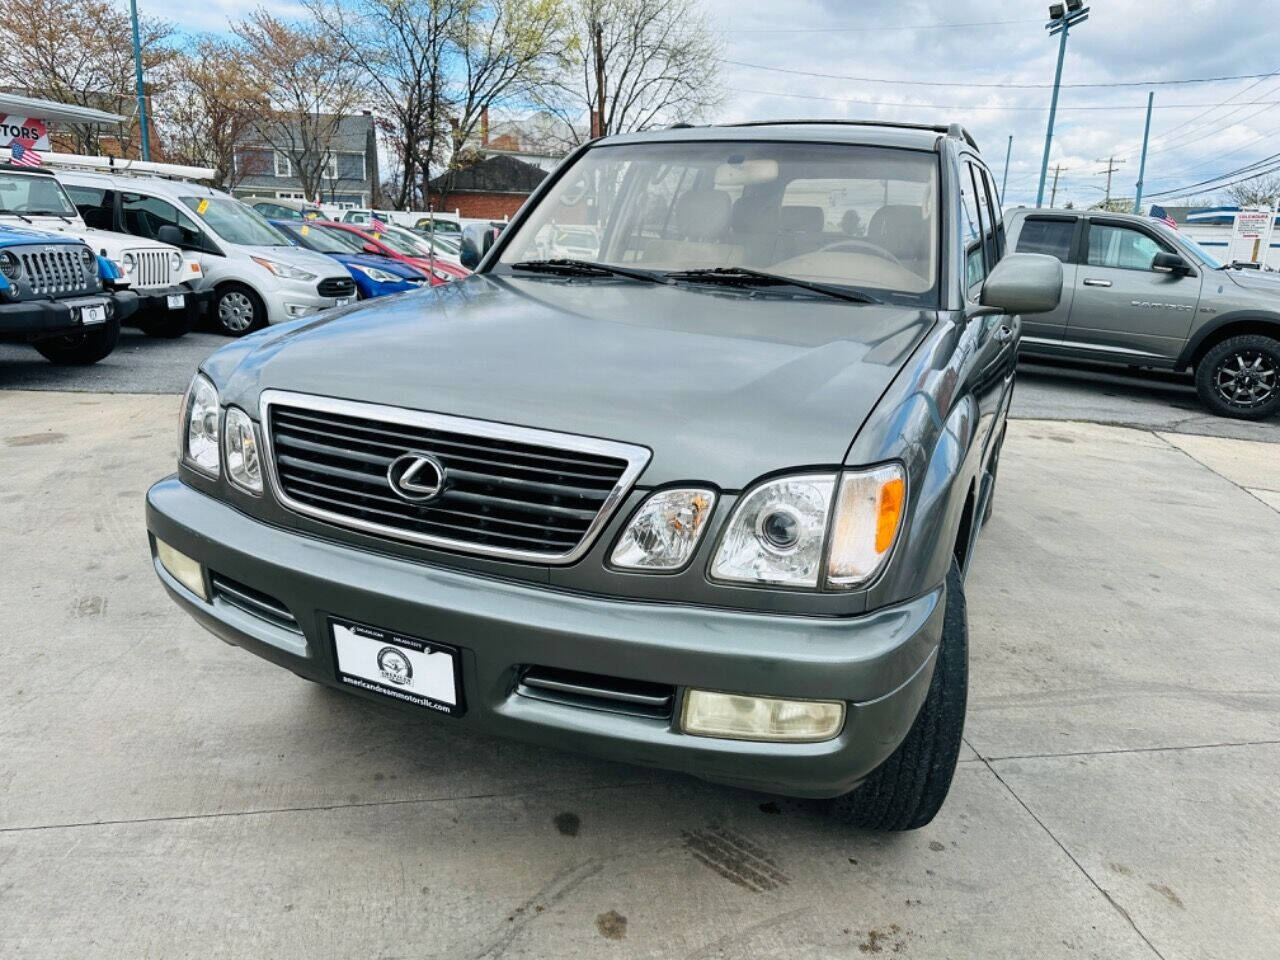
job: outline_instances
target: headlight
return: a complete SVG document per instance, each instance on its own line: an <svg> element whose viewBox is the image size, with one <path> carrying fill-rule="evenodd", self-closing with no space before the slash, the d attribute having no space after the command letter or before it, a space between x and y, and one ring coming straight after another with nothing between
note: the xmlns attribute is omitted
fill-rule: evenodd
<svg viewBox="0 0 1280 960"><path fill-rule="evenodd" d="M819 578L827 520L836 477L830 473L782 478L764 483L742 497L734 511L712 565L711 576L721 580L816 588Z"/></svg>
<svg viewBox="0 0 1280 960"><path fill-rule="evenodd" d="M228 477L238 486L255 495L261 494L263 487L260 461L253 423L245 411L233 406L228 406L224 423L224 442Z"/></svg>
<svg viewBox="0 0 1280 960"><path fill-rule="evenodd" d="M8 280L15 281L21 276L22 270L20 261L15 255L7 251L2 251L0 254L0 271Z"/></svg>
<svg viewBox="0 0 1280 960"><path fill-rule="evenodd" d="M81 256L82 264L87 267L95 263L95 256L91 249L85 247L81 249Z"/></svg>
<svg viewBox="0 0 1280 960"><path fill-rule="evenodd" d="M182 256L180 252L176 250L170 253L170 265L172 270L179 271L182 265Z"/></svg>
<svg viewBox="0 0 1280 960"><path fill-rule="evenodd" d="M842 474L832 530L827 571L828 582L833 586L848 587L865 583L876 575L887 558L898 535L904 510L906 489L905 475L900 464L890 464L863 471Z"/></svg>
<svg viewBox="0 0 1280 960"><path fill-rule="evenodd" d="M358 270L364 274L373 281L379 283L391 283L406 279L375 267L356 264L349 264L351 269Z"/></svg>
<svg viewBox="0 0 1280 960"><path fill-rule="evenodd" d="M136 258L131 252L127 252L122 256L121 264L124 273L128 275L134 272L136 265Z"/></svg>
<svg viewBox="0 0 1280 960"><path fill-rule="evenodd" d="M217 390L206 377L198 373L193 379L183 404L181 423L181 458L189 465L203 473L216 478L219 473L219 400Z"/></svg>
<svg viewBox="0 0 1280 960"><path fill-rule="evenodd" d="M304 281L314 281L318 275L286 264L264 258L254 256L250 259L279 278Z"/></svg>
<svg viewBox="0 0 1280 960"><path fill-rule="evenodd" d="M611 560L618 567L651 570L675 570L684 566L690 559L701 537L715 501L715 491L699 488L664 489L650 496L635 514L614 549Z"/></svg>
<svg viewBox="0 0 1280 960"><path fill-rule="evenodd" d="M759 485L742 497L733 513L712 564L711 575L718 580L798 587L855 587L867 583L879 573L899 536L906 500L906 477L899 463L860 470L779 478Z"/></svg>

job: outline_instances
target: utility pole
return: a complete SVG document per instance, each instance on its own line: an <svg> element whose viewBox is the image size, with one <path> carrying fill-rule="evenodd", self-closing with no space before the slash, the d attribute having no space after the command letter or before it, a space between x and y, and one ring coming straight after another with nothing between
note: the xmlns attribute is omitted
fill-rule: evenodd
<svg viewBox="0 0 1280 960"><path fill-rule="evenodd" d="M1122 159L1118 159L1113 156L1108 158L1098 158L1096 162L1104 162L1108 164L1105 170L1096 172L1099 175L1105 173L1107 177L1104 203L1109 203L1111 191L1112 176L1119 165L1127 162Z"/></svg>
<svg viewBox="0 0 1280 960"><path fill-rule="evenodd" d="M1051 196L1049 207L1053 208L1056 198L1056 193L1060 174L1064 169L1061 164L1057 164L1054 169Z"/></svg>
<svg viewBox="0 0 1280 960"><path fill-rule="evenodd" d="M1084 22L1088 18L1089 8L1083 6L1083 0L1065 0L1065 2L1051 4L1049 8L1049 23L1045 24L1050 36L1059 35L1060 39L1056 70L1052 94L1036 203L1037 208L1042 205L1045 184L1049 160L1068 32L1070 27Z"/></svg>
<svg viewBox="0 0 1280 960"><path fill-rule="evenodd" d="M605 118L606 95L602 32L602 25L596 21L594 28L595 70L597 93L597 114L596 135L602 137L607 134Z"/></svg>
<svg viewBox="0 0 1280 960"><path fill-rule="evenodd" d="M1142 197L1144 179L1151 119L1153 105L1154 91L1149 92L1139 173L1136 185L1136 192L1133 213L1140 214L1140 208Z"/></svg>
<svg viewBox="0 0 1280 960"><path fill-rule="evenodd" d="M137 105L141 136L141 154L144 161L150 161L150 149L144 85L137 0L130 0L133 50Z"/></svg>
<svg viewBox="0 0 1280 960"><path fill-rule="evenodd" d="M1004 204L1005 190L1007 183L1013 136L1009 134L1004 170L1000 195L1000 203Z"/></svg>

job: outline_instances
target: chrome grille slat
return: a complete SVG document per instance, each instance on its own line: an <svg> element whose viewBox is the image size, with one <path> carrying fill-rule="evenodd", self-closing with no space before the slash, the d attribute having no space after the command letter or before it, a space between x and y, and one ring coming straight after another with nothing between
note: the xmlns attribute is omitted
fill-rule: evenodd
<svg viewBox="0 0 1280 960"><path fill-rule="evenodd" d="M210 578L214 599L224 602L246 613L267 621L283 629L300 634L302 631L295 617L282 603L273 597L231 580L211 571Z"/></svg>
<svg viewBox="0 0 1280 960"><path fill-rule="evenodd" d="M284 506L306 515L378 535L491 556L548 563L569 563L583 554L648 461L649 450L627 444L392 407L268 390L263 393L260 410L272 486ZM431 455L445 468L445 489L427 502L402 499L387 477L389 465L408 452Z"/></svg>

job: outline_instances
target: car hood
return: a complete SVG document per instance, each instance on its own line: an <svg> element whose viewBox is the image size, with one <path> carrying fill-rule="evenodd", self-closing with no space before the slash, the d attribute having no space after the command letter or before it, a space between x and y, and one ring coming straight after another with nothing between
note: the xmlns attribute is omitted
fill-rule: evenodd
<svg viewBox="0 0 1280 960"><path fill-rule="evenodd" d="M333 257L345 265L357 265L375 268L402 278L421 278L422 274L412 267L404 263L384 257L365 254L338 254Z"/></svg>
<svg viewBox="0 0 1280 960"><path fill-rule="evenodd" d="M273 388L437 412L641 444L654 451L642 485L697 479L734 490L771 471L841 463L857 430L937 317L933 310L802 297L758 296L710 287L658 286L629 282L510 278L475 275L419 295L369 303L265 331L216 353L204 364L228 400L255 410L260 389Z"/></svg>
<svg viewBox="0 0 1280 960"><path fill-rule="evenodd" d="M1266 272L1248 269L1229 268L1223 272L1238 286L1246 290L1265 296L1271 296L1280 297L1280 273ZM1280 310L1280 301L1277 301L1276 308Z"/></svg>
<svg viewBox="0 0 1280 960"><path fill-rule="evenodd" d="M241 245L240 248L250 255L272 260L316 273L321 277L346 276L345 270L339 271L335 269L335 261L325 254L292 246Z"/></svg>

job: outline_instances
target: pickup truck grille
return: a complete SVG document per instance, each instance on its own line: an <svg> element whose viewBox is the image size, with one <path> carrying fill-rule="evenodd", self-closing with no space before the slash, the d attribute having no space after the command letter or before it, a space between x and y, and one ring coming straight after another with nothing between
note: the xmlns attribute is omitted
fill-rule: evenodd
<svg viewBox="0 0 1280 960"><path fill-rule="evenodd" d="M63 296L96 290L97 267L95 259L88 265L84 264L82 258L83 247L67 245L54 250L10 248L21 263L20 284L23 280L34 296Z"/></svg>
<svg viewBox="0 0 1280 960"><path fill-rule="evenodd" d="M276 493L284 505L300 513L373 534L466 552L519 560L553 563L570 563L584 553L648 461L648 449L608 441L350 401L264 391L262 416ZM389 475L392 462L409 453L429 455L444 471L440 492L427 500L409 501L393 486Z"/></svg>
<svg viewBox="0 0 1280 960"><path fill-rule="evenodd" d="M170 285L173 281L171 279L170 252L162 250L132 251L136 264L135 271L131 280L133 286L139 288Z"/></svg>

